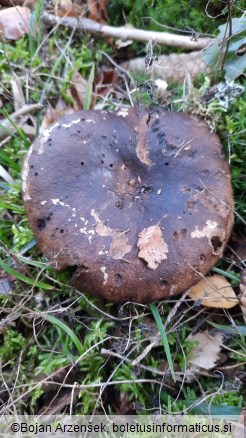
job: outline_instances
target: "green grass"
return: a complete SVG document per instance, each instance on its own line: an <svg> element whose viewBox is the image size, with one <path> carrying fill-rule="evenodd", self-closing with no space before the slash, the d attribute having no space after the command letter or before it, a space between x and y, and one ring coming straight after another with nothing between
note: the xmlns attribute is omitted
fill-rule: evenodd
<svg viewBox="0 0 246 438"><path fill-rule="evenodd" d="M239 306L227 313L219 309L206 309L188 299L182 302L166 328L166 321L179 297L149 306L128 305L120 307L86 295L69 287L69 271L56 272L43 257L36 245L28 223L21 195L21 173L22 162L30 144L29 137L16 125L16 131L0 150L0 162L16 182L12 185L0 182L0 201L1 279L9 282L12 292L0 295L1 326L0 343L1 370L6 384L10 389L13 402L18 413L36 413L44 404L45 397L59 397L58 390L77 381L79 392L73 408L73 414L90 414L96 410L101 413L129 412L152 413L159 409L163 412L180 412L184 407L189 412L199 411L206 409L211 400L213 412L225 413L241 409L245 403L245 391L240 383L237 391L231 391L231 385L240 380L246 358L245 332L244 321ZM113 48L103 41L90 42L90 36L73 35L66 30L57 29L45 40L45 34L31 34L14 43L3 43L4 59L0 58L1 96L5 110L1 115L10 119L14 108L10 83L12 68L21 79L24 92L28 94L29 102L43 102L44 108L33 116L37 133L48 104L54 107L60 97L69 105L73 104L68 88L75 69L89 82L85 107L90 108L93 80L97 68L106 61L99 52L113 53ZM241 238L246 236L245 220L246 206L246 158L245 154L246 110L246 93L238 98L225 113L217 104L204 109L199 100L194 99L191 106L181 87L174 84L170 87L172 109L180 110L183 105L212 119L225 147L225 151L231 164L232 181L235 198L236 222L234 233ZM149 11L151 16L159 21L182 28L187 25L199 31L216 32L218 22L200 14L201 2L194 8L194 2L186 3L186 13L177 15L181 6L170 1L165 11L161 1L155 1L150 9L150 1L138 2L123 1L123 6L117 1L109 5L112 25L122 22L122 9L126 11L128 21L141 26L141 18ZM228 362L222 362L220 367L228 366L230 371L224 370L224 387L220 386L222 378L210 371L206 375L198 373L191 383L187 378L187 363L194 345L187 336L200 330L220 330L226 334L224 354ZM239 293L239 276L244 264L238 260L233 264L230 250L213 270L228 278L235 289ZM8 390L0 385L0 398L8 414L11 408ZM36 3L33 26L38 23L40 30L42 1ZM147 93L139 90L139 102L157 105ZM206 78L201 77L194 95L200 97L200 90L206 86ZM144 352L155 338L161 338L145 356ZM146 80L144 75L137 78L139 84ZM144 45L135 45L134 50L143 50ZM149 28L160 28L149 20ZM113 110L114 104L110 100L107 106ZM26 89L26 76L30 80ZM114 97L117 104L117 93Z"/></svg>
<svg viewBox="0 0 246 438"><path fill-rule="evenodd" d="M165 352L167 359L169 367L172 377L176 383L176 381L175 375L171 354L170 349L166 332L161 317L155 304L151 303L149 306L151 310L160 333Z"/></svg>

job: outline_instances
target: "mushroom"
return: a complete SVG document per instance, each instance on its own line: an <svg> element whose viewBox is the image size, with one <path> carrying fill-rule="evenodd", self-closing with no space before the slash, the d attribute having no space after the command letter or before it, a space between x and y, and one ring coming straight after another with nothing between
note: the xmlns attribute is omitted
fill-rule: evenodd
<svg viewBox="0 0 246 438"><path fill-rule="evenodd" d="M73 268L72 285L78 289L117 303L129 301L146 303L176 295L188 289L205 275L220 258L230 235L233 223L233 198L228 164L223 154L221 142L216 134L211 133L206 123L198 118L181 112L166 112L141 106L136 108L122 110L115 113L104 111L82 111L66 116L43 132L30 149L23 164L23 197L28 217L39 247L48 260L59 270L69 267Z"/></svg>

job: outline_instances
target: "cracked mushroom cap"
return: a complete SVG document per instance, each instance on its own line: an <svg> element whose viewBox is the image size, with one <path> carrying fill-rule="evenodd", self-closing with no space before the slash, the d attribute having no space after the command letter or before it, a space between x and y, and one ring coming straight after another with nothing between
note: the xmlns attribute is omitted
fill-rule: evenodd
<svg viewBox="0 0 246 438"><path fill-rule="evenodd" d="M184 113L166 112L140 107L112 113L105 111L81 111L65 117L43 132L30 148L23 166L23 196L28 217L39 247L48 260L59 270L68 267L73 267L72 284L78 289L117 303L129 301L147 303L182 293L199 280L201 274L205 275L221 256L229 237L233 223L233 200L229 170L218 136L210 132L207 124L196 117Z"/></svg>

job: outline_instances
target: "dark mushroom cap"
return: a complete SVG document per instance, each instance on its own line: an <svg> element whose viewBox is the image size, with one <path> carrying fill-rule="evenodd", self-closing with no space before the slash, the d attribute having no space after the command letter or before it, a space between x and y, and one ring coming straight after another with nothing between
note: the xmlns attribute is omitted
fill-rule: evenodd
<svg viewBox="0 0 246 438"><path fill-rule="evenodd" d="M23 166L23 196L28 217L39 246L46 257L60 270L67 267L74 267L72 283L79 290L103 297L110 301L119 303L130 301L146 303L182 293L199 280L201 274L205 275L221 256L230 234L233 223L233 199L229 170L218 136L210 132L207 124L196 117L184 113L166 112L140 107L112 113L104 111L81 111L65 117L42 133L29 150Z"/></svg>

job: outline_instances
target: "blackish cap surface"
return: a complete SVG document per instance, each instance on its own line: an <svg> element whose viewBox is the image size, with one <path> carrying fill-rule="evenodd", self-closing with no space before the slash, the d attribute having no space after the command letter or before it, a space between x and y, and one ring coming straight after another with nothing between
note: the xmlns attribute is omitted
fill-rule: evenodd
<svg viewBox="0 0 246 438"><path fill-rule="evenodd" d="M81 111L65 117L42 133L29 150L23 166L23 196L30 224L42 252L59 270L68 267L76 268L71 282L79 290L103 297L112 302L150 302L181 293L200 279L199 273L205 275L221 256L230 234L233 223L233 200L229 170L218 136L210 132L206 123L195 117L184 113L160 112L141 107L113 113L102 111Z"/></svg>

